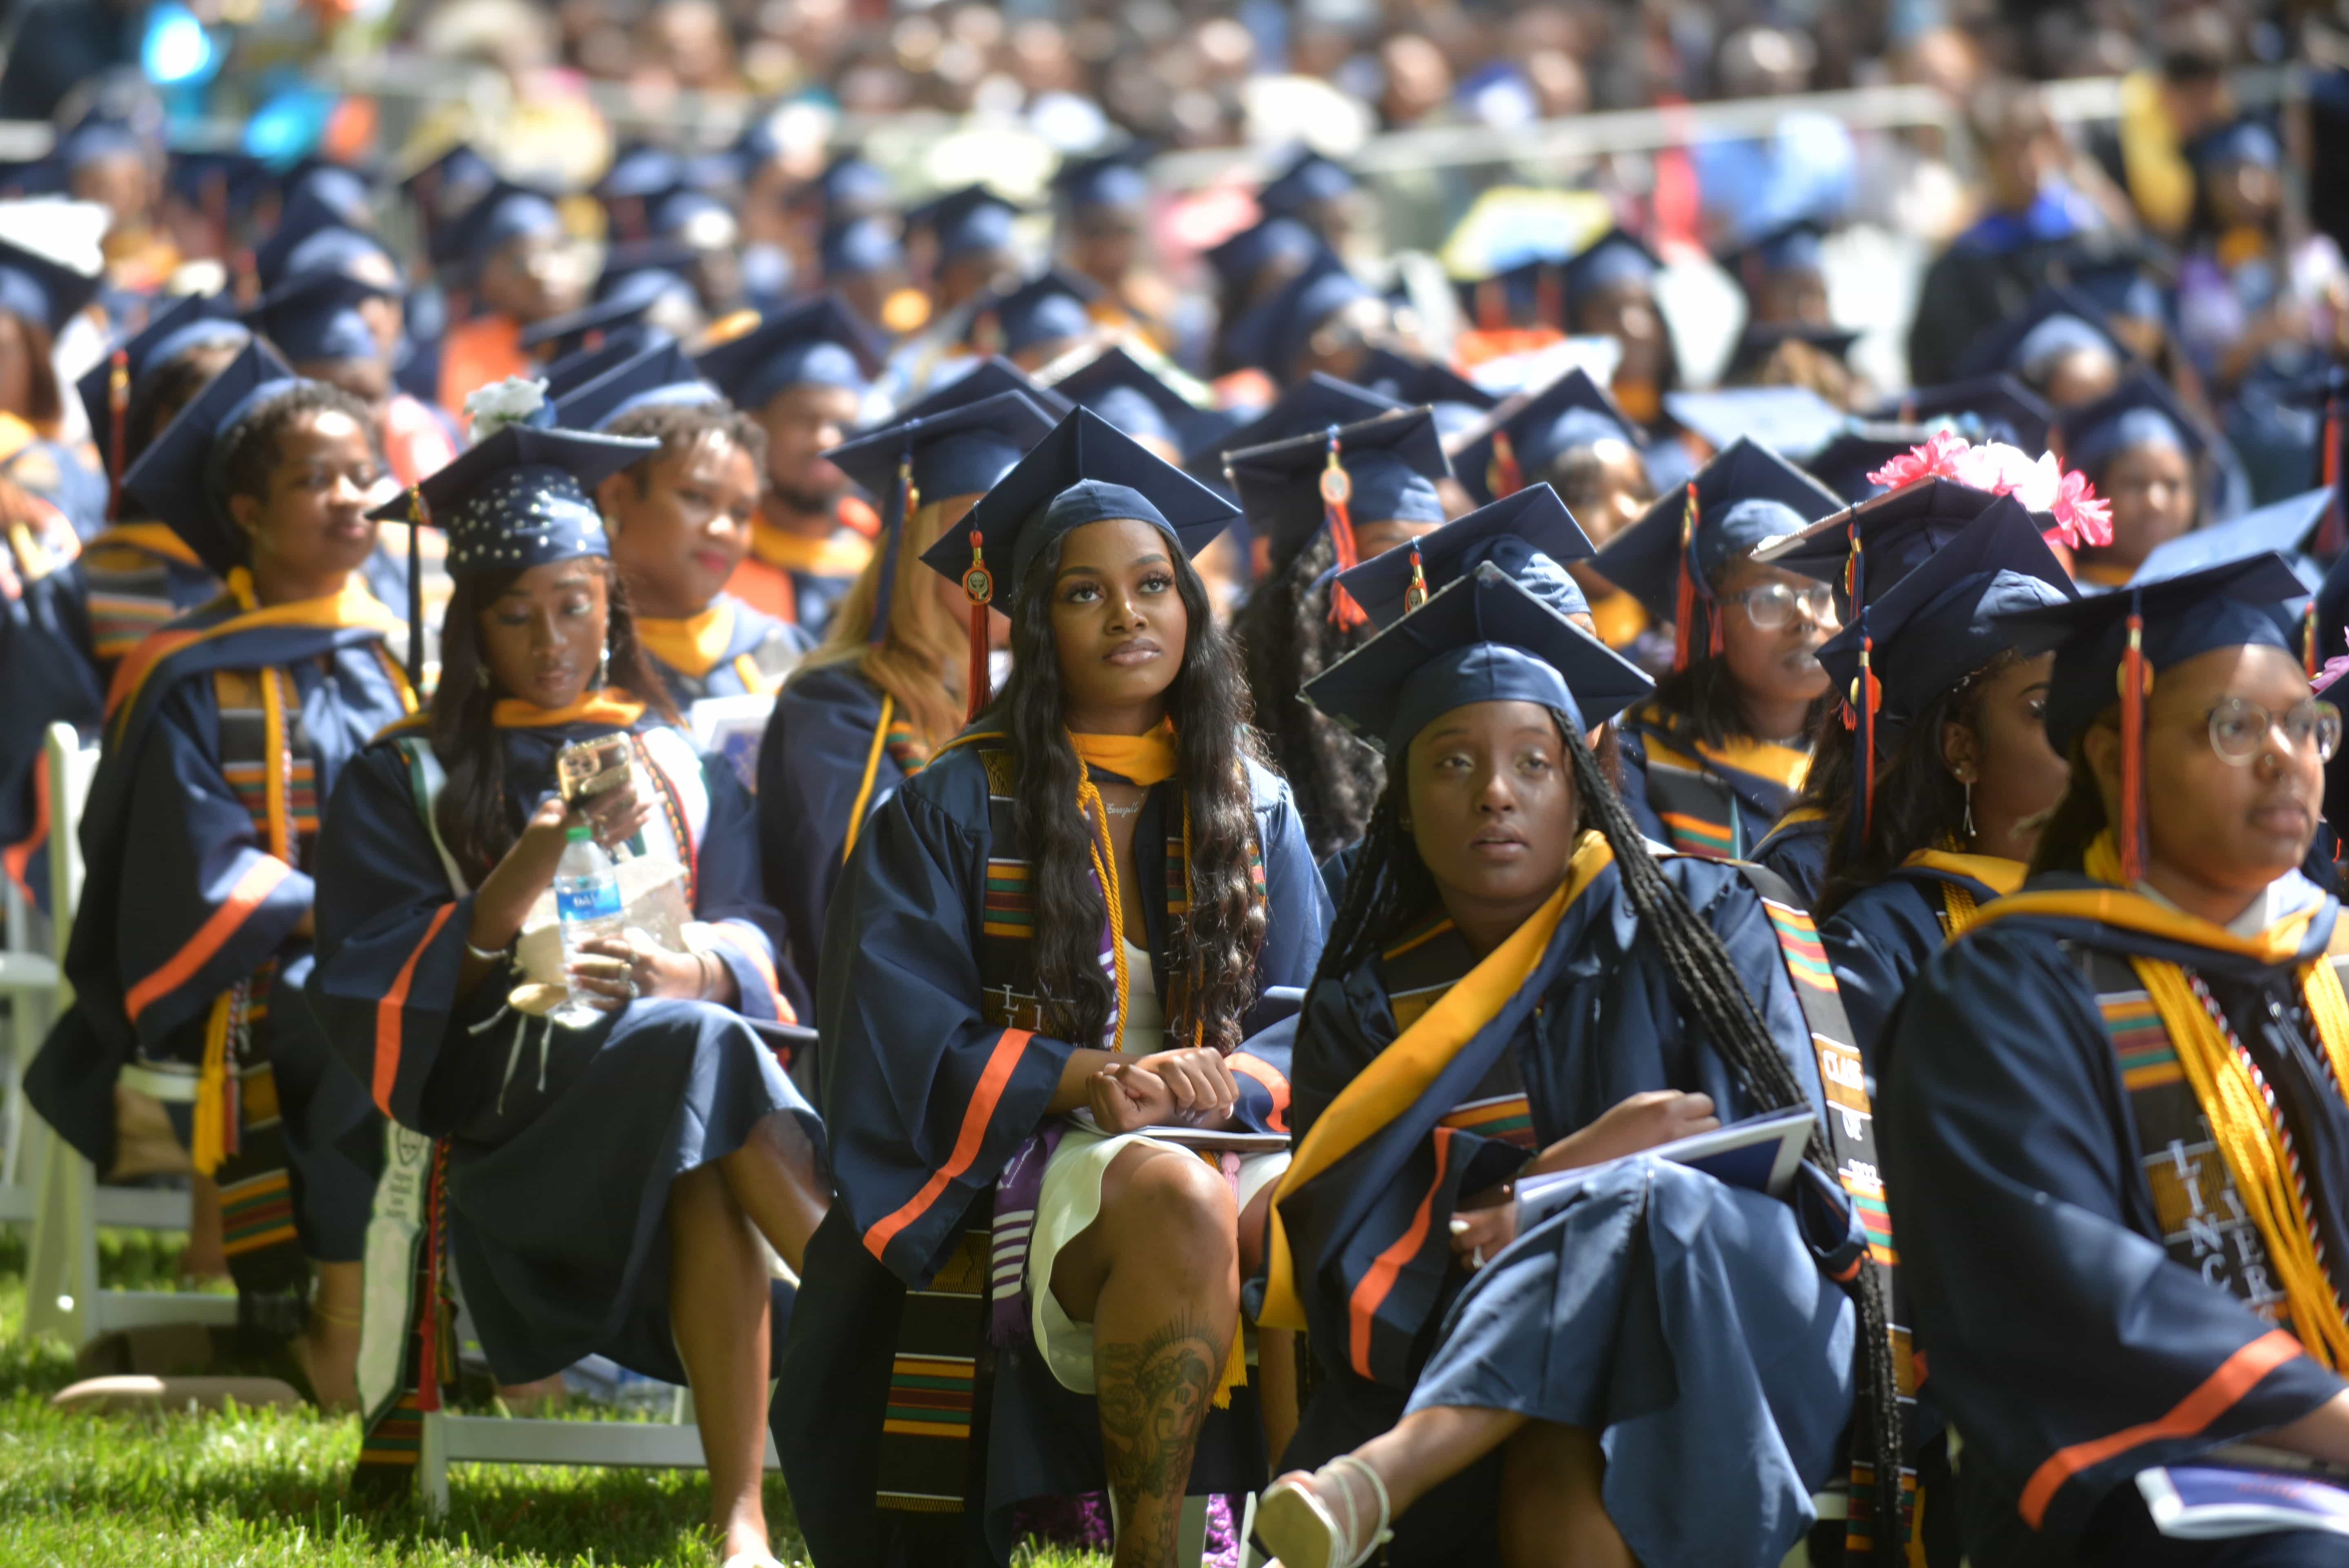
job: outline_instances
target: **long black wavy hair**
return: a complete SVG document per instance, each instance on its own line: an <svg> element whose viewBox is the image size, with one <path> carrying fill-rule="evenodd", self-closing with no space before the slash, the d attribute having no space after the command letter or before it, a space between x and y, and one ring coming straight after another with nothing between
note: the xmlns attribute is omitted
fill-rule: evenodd
<svg viewBox="0 0 2349 1568"><path fill-rule="evenodd" d="M443 842L471 881L478 883L502 858L519 835L516 812L506 793L504 748L492 716L494 703L507 695L484 659L478 620L523 574L516 569L457 577L442 624L440 675L429 712L429 735L447 777L434 812ZM637 638L623 583L607 558L586 557L606 583L609 679L673 724L679 722L667 690Z"/></svg>
<svg viewBox="0 0 2349 1568"><path fill-rule="evenodd" d="M1169 934L1169 958L1181 980L1179 1015L1168 1018L1168 1040L1189 1043L1195 1028L1200 1042L1228 1053L1241 1041L1241 1016L1257 997L1256 962L1268 921L1251 877L1256 827L1246 763L1254 758L1248 693L1229 640L1216 621L1206 586L1180 551L1174 551L1173 575L1189 623L1182 662L1164 698L1176 738L1178 782L1189 812L1190 872L1187 918ZM1084 770L1070 739L1050 603L1066 535L1042 549L1016 590L1010 607L1012 674L976 726L1007 732L1019 762L1012 810L1030 851L1036 913L1035 970L1049 1033L1079 1045L1100 1041L1114 1011L1114 985L1100 965L1100 940L1108 912L1092 874L1093 831L1076 804ZM1171 802L1165 831L1180 834L1182 804Z"/></svg>
<svg viewBox="0 0 2349 1568"><path fill-rule="evenodd" d="M1330 588L1313 585L1336 562L1336 543L1323 529L1303 551L1253 588L1235 619L1234 632L1241 645L1248 686L1259 701L1257 722L1276 764L1289 782L1314 856L1317 861L1361 839L1384 781L1384 770L1377 751L1298 697L1301 686L1371 638L1371 626L1344 632L1329 621Z"/></svg>
<svg viewBox="0 0 2349 1568"><path fill-rule="evenodd" d="M1841 757L1842 791L1828 803L1830 832L1826 880L1814 918L1822 923L1859 891L1882 880L1916 851L1965 841L1966 789L1948 764L1941 736L1951 722L1977 732L1986 682L2020 657L2009 649L1937 695L1908 727L1876 784L1871 820L1865 842L1853 850L1850 826L1859 803L1848 736L1825 741L1814 753L1814 774L1829 757Z"/></svg>
<svg viewBox="0 0 2349 1568"><path fill-rule="evenodd" d="M1578 815L1576 830L1596 829L1606 840L1642 932L1642 945L1654 944L1688 1024L1713 1048L1762 1113L1811 1104L1807 1095L1748 992L1718 934L1664 874L1616 791L1608 766L1565 714L1551 710L1570 762ZM1439 891L1402 818L1408 796L1407 768L1400 756L1393 760L1312 985L1338 984L1429 911ZM1888 1334L1889 1312L1872 1274L1863 1273L1856 1294L1867 1358L1873 1458L1878 1475L1899 1475L1902 1458L1898 1386ZM1837 1165L1820 1128L1814 1126L1806 1158L1835 1181ZM1903 1561L1899 1530L1876 1530L1877 1560L1889 1568Z"/></svg>

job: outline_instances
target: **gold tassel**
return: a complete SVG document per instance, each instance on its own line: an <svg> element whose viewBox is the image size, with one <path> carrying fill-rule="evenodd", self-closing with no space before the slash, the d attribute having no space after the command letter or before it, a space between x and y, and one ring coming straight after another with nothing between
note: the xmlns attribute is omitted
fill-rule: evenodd
<svg viewBox="0 0 2349 1568"><path fill-rule="evenodd" d="M215 998L205 1026L203 1052L193 1119L191 1154L193 1169L200 1174L210 1177L231 1153L230 1132L233 1112L229 1102L228 1047L234 989L223 992Z"/></svg>

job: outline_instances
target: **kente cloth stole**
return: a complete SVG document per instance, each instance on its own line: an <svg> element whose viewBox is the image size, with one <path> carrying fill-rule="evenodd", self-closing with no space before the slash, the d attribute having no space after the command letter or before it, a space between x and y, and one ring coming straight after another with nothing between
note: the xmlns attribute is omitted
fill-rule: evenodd
<svg viewBox="0 0 2349 1568"><path fill-rule="evenodd" d="M1381 953L1381 971L1398 1037L1419 1020L1475 966L1475 957L1440 906L1433 914L1411 926ZM1531 1152L1537 1149L1529 1102L1516 1068L1513 1047L1503 1051L1472 1098L1441 1116L1436 1125L1507 1142Z"/></svg>
<svg viewBox="0 0 2349 1568"><path fill-rule="evenodd" d="M1810 1037L1826 1103L1826 1140L1838 1179L1860 1219L1869 1245L1840 1283L1854 1283L1862 1273L1875 1276L1885 1307L1901 1411L1889 1414L1909 1431L1918 1379L1895 1244L1873 1138L1873 1118L1861 1055L1850 1042L1851 1033L1826 955L1813 923L1789 883L1762 867L1740 863L1738 869L1761 897ZM1845 1543L1847 1560L1858 1561L1872 1549L1876 1475L1856 1426L1851 1474L1851 1506ZM1913 1559L1922 1547L1912 1528L1916 1507L1914 1470L1904 1463L1900 1479L1902 1539ZM1887 1413L1868 1410L1868 1420L1887 1419Z"/></svg>
<svg viewBox="0 0 2349 1568"><path fill-rule="evenodd" d="M1651 707L1640 710L1639 729L1647 757L1645 780L1648 801L1663 826L1669 846L1682 853L1714 860L1734 859L1751 848L1748 840L1767 830L1769 823L1747 823L1733 789L1706 769L1692 737L1682 736L1665 716Z"/></svg>
<svg viewBox="0 0 2349 1568"><path fill-rule="evenodd" d="M2236 1040L2221 1046L2261 1092L2261 1114L2256 1121L2221 1117L2231 1135L2264 1145L2262 1163L2280 1168L2290 1189L2283 1214L2262 1213L2239 1183L2242 1148L2218 1133L2176 1038L2180 1030L2147 987L2147 976L2126 955L2081 949L2080 957L2096 994L2097 1008L2122 1078L2163 1244L2173 1260L2230 1292L2263 1317L2293 1333L2312 1353L2333 1366L2341 1350L2342 1301L2324 1252L2290 1131L2265 1090L2264 1078ZM2298 1233L2284 1244L2313 1253L2315 1269L2295 1268L2279 1260L2269 1228L2280 1219ZM2323 960L2337 973L2341 958Z"/></svg>
<svg viewBox="0 0 2349 1568"><path fill-rule="evenodd" d="M139 550L118 547L88 551L84 557L89 621L95 655L102 664L112 665L178 613L170 593L171 564L163 559Z"/></svg>

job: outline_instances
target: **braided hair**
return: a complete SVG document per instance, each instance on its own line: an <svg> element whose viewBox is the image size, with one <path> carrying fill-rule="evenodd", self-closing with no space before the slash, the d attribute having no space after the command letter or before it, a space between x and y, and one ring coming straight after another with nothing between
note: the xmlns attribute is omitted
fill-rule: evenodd
<svg viewBox="0 0 2349 1568"><path fill-rule="evenodd" d="M1369 639L1373 629L1341 630L1329 621L1330 588L1313 585L1336 562L1335 543L1324 529L1298 555L1256 587L1236 616L1233 630L1241 645L1247 684L1258 699L1257 725L1278 766L1288 779L1313 855L1317 861L1361 839L1384 779L1378 752L1296 695L1304 684Z"/></svg>
<svg viewBox="0 0 2349 1568"><path fill-rule="evenodd" d="M1810 1106L1806 1091L1777 1044L1718 935L1661 870L1611 782L1609 769L1565 714L1551 710L1572 767L1579 828L1596 829L1607 841L1645 940L1654 944L1685 1016L1731 1070L1744 1093L1764 1112ZM1401 816L1408 791L1402 757L1395 757L1312 985L1335 984L1384 947L1437 896L1436 885ZM1889 1337L1889 1315L1875 1275L1862 1270L1856 1292L1866 1357L1875 1474L1897 1478L1875 1494L1898 1505L1902 1456L1898 1381ZM1904 1560L1898 1527L1874 1531L1876 1555L1883 1568L1894 1568ZM1820 1125L1814 1122L1806 1158L1836 1181L1836 1164Z"/></svg>

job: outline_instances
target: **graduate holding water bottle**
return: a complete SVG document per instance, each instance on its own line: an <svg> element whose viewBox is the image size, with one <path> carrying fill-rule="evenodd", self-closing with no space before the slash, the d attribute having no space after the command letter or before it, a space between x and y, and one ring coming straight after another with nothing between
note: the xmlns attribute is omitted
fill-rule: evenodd
<svg viewBox="0 0 2349 1568"><path fill-rule="evenodd" d="M773 972L780 919L759 891L756 826L750 796L723 761L704 762L680 731L636 633L592 497L596 481L636 460L655 443L516 426L486 438L421 486L425 515L448 531L454 591L442 635L442 676L429 712L385 733L352 763L331 802L320 849L317 965L308 997L379 1106L406 1127L447 1140L450 1253L492 1371L504 1385L545 1377L591 1352L694 1391L722 1559L747 1568L771 1563L759 1493L769 1365L788 1315L789 1290L771 1280L761 1238L795 1269L829 1200L818 1121L751 1021L789 1020ZM669 935L642 883L672 873L685 919ZM623 913L605 854L646 861ZM545 910L564 905L560 962L546 956Z"/></svg>

